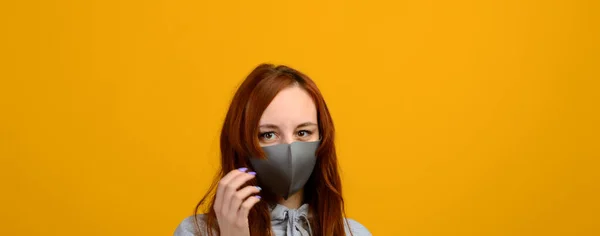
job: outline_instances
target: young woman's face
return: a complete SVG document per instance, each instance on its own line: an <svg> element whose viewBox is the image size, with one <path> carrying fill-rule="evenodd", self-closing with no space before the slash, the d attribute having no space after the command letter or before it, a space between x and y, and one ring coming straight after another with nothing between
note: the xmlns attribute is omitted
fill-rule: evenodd
<svg viewBox="0 0 600 236"><path fill-rule="evenodd" d="M298 86L293 86L283 90L278 93L266 109L262 115L259 124L259 142L261 146L266 146L285 143L291 143L297 141L318 141L319 135L316 106L308 93L302 88Z"/></svg>

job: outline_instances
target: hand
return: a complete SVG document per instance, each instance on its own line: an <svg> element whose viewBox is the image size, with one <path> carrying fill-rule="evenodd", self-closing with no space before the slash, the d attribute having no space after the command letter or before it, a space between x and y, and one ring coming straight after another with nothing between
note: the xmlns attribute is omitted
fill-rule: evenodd
<svg viewBox="0 0 600 236"><path fill-rule="evenodd" d="M239 189L243 184L252 179L255 178L255 172L250 172L246 173L247 168L241 168L232 171L225 175L219 182L216 194L214 209L215 210L221 236L250 236L249 230L248 215L250 210L256 203L260 201L260 196L250 196L259 193L261 187L255 186L249 186Z"/></svg>

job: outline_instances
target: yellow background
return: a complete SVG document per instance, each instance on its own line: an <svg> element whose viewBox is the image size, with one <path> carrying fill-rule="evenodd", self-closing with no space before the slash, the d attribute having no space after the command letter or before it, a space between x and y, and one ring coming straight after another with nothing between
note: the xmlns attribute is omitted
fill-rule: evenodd
<svg viewBox="0 0 600 236"><path fill-rule="evenodd" d="M187 216L206 189L217 166L219 128L236 87L252 68L261 62L284 63L307 73L319 84L334 117L348 214L378 235L600 235L600 152L599 123L600 33L598 1L528 1L518 0L488 1L161 1L5 1L1 3L0 146L1 168L0 235L170 235L181 220Z"/></svg>

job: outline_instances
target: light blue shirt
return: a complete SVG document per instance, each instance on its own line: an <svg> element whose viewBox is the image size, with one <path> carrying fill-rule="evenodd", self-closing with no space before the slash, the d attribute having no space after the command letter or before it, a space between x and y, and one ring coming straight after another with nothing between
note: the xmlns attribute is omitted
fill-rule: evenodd
<svg viewBox="0 0 600 236"><path fill-rule="evenodd" d="M278 204L273 208L271 208L271 219L272 231L275 236L311 236L311 227L307 217L309 207L307 203L296 209L289 209L282 205ZM205 216L203 213L196 216L199 223L200 229L198 229L195 225L193 216L188 217L181 222L175 231L174 236L200 236L206 232ZM351 219L347 219L347 225L345 222L345 231L347 236L351 235L350 232L355 236L371 236L372 234L361 224Z"/></svg>

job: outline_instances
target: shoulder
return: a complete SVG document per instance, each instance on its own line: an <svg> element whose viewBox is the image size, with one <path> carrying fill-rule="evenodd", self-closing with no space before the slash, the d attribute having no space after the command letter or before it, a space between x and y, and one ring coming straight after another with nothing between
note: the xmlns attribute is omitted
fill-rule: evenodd
<svg viewBox="0 0 600 236"><path fill-rule="evenodd" d="M372 235L365 226L364 226L358 222L352 219L349 219L347 218L345 223L346 235L361 236L372 236ZM351 232L352 234L349 233Z"/></svg>
<svg viewBox="0 0 600 236"><path fill-rule="evenodd" d="M206 235L206 228L205 215L203 214L197 214L199 215L195 215L196 220L195 221L194 216L190 216L186 218L179 224L174 233L174 236L195 236Z"/></svg>

